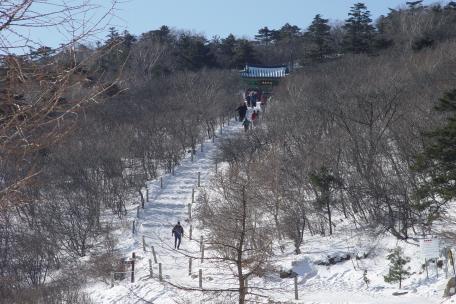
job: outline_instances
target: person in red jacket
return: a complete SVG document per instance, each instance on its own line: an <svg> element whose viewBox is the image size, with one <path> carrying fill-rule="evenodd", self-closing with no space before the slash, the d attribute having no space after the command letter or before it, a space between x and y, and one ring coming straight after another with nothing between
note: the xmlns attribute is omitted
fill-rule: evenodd
<svg viewBox="0 0 456 304"><path fill-rule="evenodd" d="M254 124L255 126L257 121L258 115L257 111L253 111L251 118L253 126Z"/></svg>

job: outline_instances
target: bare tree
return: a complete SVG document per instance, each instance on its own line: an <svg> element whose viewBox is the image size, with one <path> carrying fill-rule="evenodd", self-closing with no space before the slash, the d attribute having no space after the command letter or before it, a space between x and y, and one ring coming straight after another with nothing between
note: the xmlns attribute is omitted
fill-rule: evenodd
<svg viewBox="0 0 456 304"><path fill-rule="evenodd" d="M213 183L211 193L203 197L202 201L197 211L202 227L208 230L207 242L215 251L214 256L208 258L232 270L238 282L239 298L239 303L246 303L247 288L245 283L248 278L255 275L261 276L265 270L272 255L272 245L273 239L272 228L268 224L264 213L259 206L255 192L255 182L239 167L231 167L228 171L217 176Z"/></svg>
<svg viewBox="0 0 456 304"><path fill-rule="evenodd" d="M29 158L37 151L41 151L61 138L71 130L77 113L83 105L96 101L100 101L110 84L92 81L86 67L91 58L76 61L77 45L84 39L102 29L113 9L113 5L105 10L99 19L86 20L87 13L96 9L96 5L86 1L73 2L73 5L67 5L58 1L48 1L25 0L21 1L3 1L0 5L0 82L2 86L0 93L0 145L2 152L0 162L4 167L8 163L7 158L14 158L14 165L9 166L10 174L4 177L0 186L0 203L5 204L8 195L13 195L17 200L20 196L20 188L39 174L39 169L33 165L27 165ZM23 31L28 28L55 30L67 35L67 42L58 50L40 46ZM13 51L29 52L28 47L38 50L27 55L14 55Z"/></svg>

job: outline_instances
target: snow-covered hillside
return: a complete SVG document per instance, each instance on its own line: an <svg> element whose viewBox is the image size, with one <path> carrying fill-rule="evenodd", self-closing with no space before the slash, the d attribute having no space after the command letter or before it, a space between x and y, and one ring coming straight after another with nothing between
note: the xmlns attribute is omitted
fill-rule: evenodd
<svg viewBox="0 0 456 304"><path fill-rule="evenodd" d="M159 304L174 303L237 303L237 293L214 293L213 290L236 288L236 281L229 269L224 269L210 260L211 254L210 248L205 249L205 259L201 261L200 236L204 237L193 222L192 229L192 240L188 239L192 221L189 217L188 209L192 202L192 193L195 188L195 198L198 194L198 171L201 177L201 187L207 185L208 178L215 172L213 157L217 151L217 141L226 136L242 136L242 123L232 121L214 143L207 139L202 148L197 151L193 162L187 157L175 171L175 175L163 175L163 188L160 187L160 180L150 181L148 185L149 199L137 218L136 205L132 206L122 228L117 231L120 242L119 249L125 257L130 257L134 251L136 255L135 282L130 284L130 274L122 281L115 281L113 287L105 283L92 283L86 288L95 303L155 303ZM367 234L361 229L351 229L340 219L333 236L327 237L305 235L301 254L295 256L292 243L283 242L284 249L283 253L277 246L273 265L276 270L260 278L249 280L249 287L256 294L247 298L253 303L403 303L423 304L432 303L451 303L451 299L443 300L442 296L446 281L444 273L440 273L438 278L432 265L429 280L421 268L419 246L407 243L399 243L405 250L406 255L412 257L411 268L412 276L403 283L403 290L409 293L397 297L391 294L398 290L397 286L385 283L383 277L387 272L388 262L385 258L388 249L396 246L397 242L394 238ZM180 250L175 250L171 230L177 221L181 221L185 230L185 236ZM293 279L279 277L279 269L295 271L298 275L299 300L295 300ZM343 260L349 254L364 257L360 259L349 259L330 265L323 265L328 261L328 257ZM198 273L201 268L203 277L202 286L204 291L200 291ZM132 234L131 227L132 220L136 220L136 233ZM368 287L363 279L363 274L367 269ZM161 264L163 277L159 280L159 263ZM192 257L192 270L189 274L189 261ZM149 260L151 261L153 276L150 276ZM152 245L156 255L157 264L154 260ZM145 252L143 246L145 240Z"/></svg>

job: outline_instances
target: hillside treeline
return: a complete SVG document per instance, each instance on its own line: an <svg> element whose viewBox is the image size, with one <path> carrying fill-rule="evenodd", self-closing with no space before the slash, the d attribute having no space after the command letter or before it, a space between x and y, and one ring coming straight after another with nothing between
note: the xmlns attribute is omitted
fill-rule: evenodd
<svg viewBox="0 0 456 304"><path fill-rule="evenodd" d="M265 127L222 145L221 159L231 163L236 181L251 179L249 195L254 201L252 219L266 212L275 220L271 239L293 238L298 253L304 231L326 234L338 229L333 217L343 216L361 226L380 227L400 238L430 230L430 223L441 213L440 200L435 198L424 204L418 198L428 172L412 168L418 155L424 151L428 131L443 124L443 120L433 109L437 99L454 84L454 30L456 12L454 4L425 7L417 3L407 8L395 10L373 22L366 7L360 3L353 6L345 23L332 24L318 14L307 29L288 24L276 30L261 28L254 40L234 37L208 39L201 35L163 27L137 36L112 28L106 40L93 46L79 44L54 50L47 47L35 48L25 55L8 55L1 58L0 149L0 299L6 303L80 303L84 301L77 288L88 278L106 279L118 259L110 218L124 216L128 202L144 203L143 184L165 172L169 172L207 136L212 137L218 124L232 114L239 101L240 84L236 70L248 63L274 64L285 63L296 69L277 91L264 119ZM256 240L257 234L245 240ZM90 262L80 262L88 257Z"/></svg>
<svg viewBox="0 0 456 304"><path fill-rule="evenodd" d="M382 50L345 53L336 57L330 56L294 71L277 89L263 116L262 127L254 129L241 138L224 140L218 160L229 162L229 168L214 179L210 192L202 197L199 212L202 226L208 230L217 252L216 258L221 259L229 266L239 283L240 303L246 301L246 281L252 276L264 276L264 270L274 253L274 245L284 249L282 240L293 240L295 253L300 253L300 245L307 240L305 235L318 235L327 236L351 226L374 235L391 234L402 241L436 233L454 243L454 233L441 227L440 223L451 220L451 203L455 197L455 119L456 99L454 90L456 61L455 40L449 27L456 21L454 8L431 7L412 7L406 10L393 11L381 20L387 24L381 38L390 43ZM234 220L229 223L221 221L225 216ZM214 219L208 221L209 213Z"/></svg>
<svg viewBox="0 0 456 304"><path fill-rule="evenodd" d="M0 178L1 190L0 233L0 298L2 303L80 303L88 300L78 293L79 287L89 276L105 280L118 262L115 239L111 234L113 218L123 218L127 204L136 203L140 206L145 202L145 182L166 172L170 172L205 139L214 137L216 128L233 115L234 108L239 101L239 74L228 71L203 69L196 71L186 69L157 73L152 69L162 63L162 49L154 49L154 43L141 40L135 42L110 36L106 42L96 48L79 47L59 51L43 48L25 56L6 56L2 66L3 95L5 99L2 105L2 146ZM80 264L83 257L91 257L89 264Z"/></svg>

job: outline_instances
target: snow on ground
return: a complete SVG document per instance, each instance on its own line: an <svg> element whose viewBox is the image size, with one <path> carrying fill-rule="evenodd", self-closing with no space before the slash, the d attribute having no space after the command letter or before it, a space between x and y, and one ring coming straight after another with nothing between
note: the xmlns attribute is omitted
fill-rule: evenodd
<svg viewBox="0 0 456 304"><path fill-rule="evenodd" d="M203 269L203 287L209 289L236 287L236 281L228 269L223 269L207 260L200 261L200 231L193 227L192 240L188 239L190 222L188 212L188 206L192 201L192 189L196 189L195 198L198 194L198 172L201 172L201 183L203 187L214 170L213 158L218 148L211 140L206 140L203 146L203 151L198 150L193 162L187 157L175 171L175 175L163 175L163 188L161 189L159 180L148 182L149 200L136 219L136 206L131 207L128 215L123 221L123 228L116 232L120 240L119 248L125 257L130 256L132 252L136 252L135 283L129 283L129 273L124 281L115 281L114 288L104 283L94 283L86 289L95 303L154 303L158 304L177 303L213 303L208 295L198 291L198 270ZM386 249L395 247L398 242L392 237L369 235L361 229L346 230L339 227L331 237L305 235L304 243L301 247L302 254L294 255L292 243L286 243L283 254L278 248L273 262L277 269L292 269L298 273L299 300L294 300L293 279L280 279L277 272L249 280L249 286L264 297L252 297L248 299L264 304L270 299L281 303L332 304L359 304L408 303L415 304L454 303L452 299L443 300L442 296L446 281L441 270L438 279L431 265L429 280L421 267L420 251L417 246L406 243L399 243L405 250L406 255L412 257L411 270L414 274L403 283L404 289L408 294L400 296L392 296L393 291L398 291L397 284L391 285L384 282L383 277L387 272ZM174 250L171 230L177 221L181 221L186 231L180 250ZM347 253L361 256L368 252L368 258L347 260L330 266L318 265L332 257L338 256L345 257ZM238 136L242 128L241 123L232 121L230 125L223 128L223 136ZM154 247L158 263L162 264L163 282L158 281L158 265L154 262L151 246ZM132 235L131 226L133 220L137 221L137 233ZM237 303L237 295L233 294L225 303ZM189 257L193 257L191 276L188 272ZM363 280L364 269L370 282L368 288ZM152 259L153 279L149 275L149 259ZM146 243L146 252L143 251L143 236ZM205 257L211 256L208 248Z"/></svg>
<svg viewBox="0 0 456 304"><path fill-rule="evenodd" d="M134 207L129 211L130 216L125 219L124 231L118 236L121 240L120 248L126 257L131 255L132 251L136 253L136 281L133 285L125 280L120 282L116 281L113 288L104 284L94 284L87 289L95 303L142 303L146 300L155 303L173 303L171 299L182 298L182 291L163 283L158 282L158 265L154 263L151 247L153 245L157 258L157 262L162 264L163 278L175 284L190 287L198 288L198 278L193 278L188 275L188 264L189 256L200 257L199 242L200 236L195 227L192 236L192 241L188 239L189 228L188 204L192 203L192 189L196 189L195 198L198 194L198 172L201 172L201 185L204 185L208 178L215 170L213 159L218 147L209 139L204 142L202 150L198 148L193 163L188 156L175 171L174 177L170 174L163 176L163 188L161 189L159 180L148 182L149 200L141 211L137 220L137 233L133 235L131 231L131 224L137 214ZM174 250L174 239L171 234L172 228L178 221L184 226L185 236L182 241L181 250ZM222 136L229 136L240 131L243 126L238 122L232 121L230 125L225 125ZM211 272L203 267L208 262L202 263L197 258L193 262L194 274L202 267L206 277ZM149 259L153 261L154 280L149 278ZM143 253L142 242L143 235L147 246ZM217 276L217 272L212 275ZM219 277L220 281L224 277Z"/></svg>

